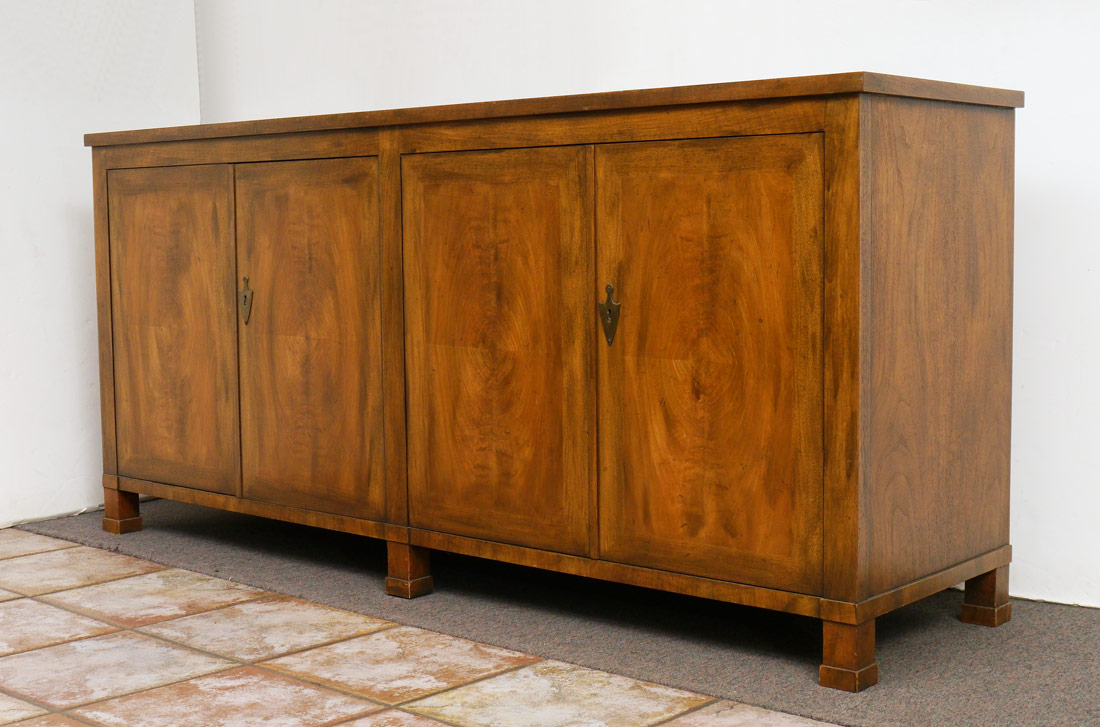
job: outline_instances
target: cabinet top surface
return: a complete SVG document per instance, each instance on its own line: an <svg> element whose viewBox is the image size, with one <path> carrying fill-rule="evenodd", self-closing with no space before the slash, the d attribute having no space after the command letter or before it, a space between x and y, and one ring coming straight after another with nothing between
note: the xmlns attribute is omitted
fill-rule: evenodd
<svg viewBox="0 0 1100 727"><path fill-rule="evenodd" d="M1014 108L1024 106L1024 93L1018 91L864 72L846 73L663 88L483 102L195 125L85 134L85 146L100 146L347 129L536 115L572 113L733 101L744 101L854 93L870 93Z"/></svg>

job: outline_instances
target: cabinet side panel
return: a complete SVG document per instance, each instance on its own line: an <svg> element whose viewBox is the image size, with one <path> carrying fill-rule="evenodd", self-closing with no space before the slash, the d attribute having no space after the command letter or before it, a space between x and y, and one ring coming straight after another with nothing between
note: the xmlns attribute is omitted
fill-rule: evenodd
<svg viewBox="0 0 1100 727"><path fill-rule="evenodd" d="M868 95L861 110L862 174L865 231L870 243L871 374L869 452L870 512L865 526L871 555L868 583L871 594L880 593L1008 543L1011 356L1013 155L1013 111L1005 109Z"/></svg>
<svg viewBox="0 0 1100 727"><path fill-rule="evenodd" d="M117 473L113 340L111 304L111 289L107 174L101 150L93 150L94 241L98 334L98 349L102 435L103 473L112 475Z"/></svg>

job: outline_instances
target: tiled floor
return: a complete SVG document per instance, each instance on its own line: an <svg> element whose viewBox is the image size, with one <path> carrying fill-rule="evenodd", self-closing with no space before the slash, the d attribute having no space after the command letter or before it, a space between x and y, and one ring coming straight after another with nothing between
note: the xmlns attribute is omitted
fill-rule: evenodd
<svg viewBox="0 0 1100 727"><path fill-rule="evenodd" d="M269 593L219 579L16 530L0 530L0 724L27 727L321 727L643 727L810 727L821 723L490 646Z"/></svg>

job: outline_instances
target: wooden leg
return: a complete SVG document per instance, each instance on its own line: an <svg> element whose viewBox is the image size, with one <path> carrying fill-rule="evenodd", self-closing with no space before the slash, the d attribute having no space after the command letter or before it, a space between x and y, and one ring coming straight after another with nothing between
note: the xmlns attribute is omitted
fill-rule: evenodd
<svg viewBox="0 0 1100 727"><path fill-rule="evenodd" d="M1009 566L1006 565L966 581L964 599L960 617L963 622L993 627L999 626L1011 619L1011 605L1008 594L1008 582Z"/></svg>
<svg viewBox="0 0 1100 727"><path fill-rule="evenodd" d="M110 488L104 488L105 509L102 526L105 531L115 534L122 534L142 530L142 520L139 514L139 497L137 493L127 492Z"/></svg>
<svg viewBox="0 0 1100 727"><path fill-rule="evenodd" d="M823 686L851 692L857 692L878 683L878 668L875 656L875 623L873 619L862 624L852 625L823 620L823 662L820 667L819 682Z"/></svg>
<svg viewBox="0 0 1100 727"><path fill-rule="evenodd" d="M430 574L429 561L430 549L414 546L404 543L388 541L388 575L386 581L386 594L406 598L413 598L431 593L433 589L433 580Z"/></svg>

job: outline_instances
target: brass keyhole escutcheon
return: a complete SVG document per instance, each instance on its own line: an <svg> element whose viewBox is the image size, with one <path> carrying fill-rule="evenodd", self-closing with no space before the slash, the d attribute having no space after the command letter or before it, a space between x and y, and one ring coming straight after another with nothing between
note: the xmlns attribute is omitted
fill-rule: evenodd
<svg viewBox="0 0 1100 727"><path fill-rule="evenodd" d="M605 287L606 295L606 300L598 303L599 316L608 346L612 344L617 328L620 315L621 302L617 302L613 300L614 287L609 284Z"/></svg>
<svg viewBox="0 0 1100 727"><path fill-rule="evenodd" d="M249 320L254 295L254 291L249 288L249 280L248 276L244 276L243 281L243 288L238 292L239 300L239 308L244 324L247 325Z"/></svg>

